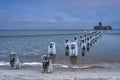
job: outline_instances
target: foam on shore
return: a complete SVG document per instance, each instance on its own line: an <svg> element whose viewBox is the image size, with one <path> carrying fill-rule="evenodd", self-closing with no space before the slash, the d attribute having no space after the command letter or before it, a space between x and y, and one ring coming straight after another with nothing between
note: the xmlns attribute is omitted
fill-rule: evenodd
<svg viewBox="0 0 120 80"><path fill-rule="evenodd" d="M67 66L69 65L54 63L56 64L53 64L54 67L59 68L68 68L81 69L92 69L97 68L110 69L120 69L120 64L118 63L114 63L110 64L106 63L98 64L85 64L75 65L71 65ZM42 65L42 63L40 62L23 62L25 63L20 63L21 66L36 66L41 67ZM9 62L1 61L0 62L0 66L9 66Z"/></svg>

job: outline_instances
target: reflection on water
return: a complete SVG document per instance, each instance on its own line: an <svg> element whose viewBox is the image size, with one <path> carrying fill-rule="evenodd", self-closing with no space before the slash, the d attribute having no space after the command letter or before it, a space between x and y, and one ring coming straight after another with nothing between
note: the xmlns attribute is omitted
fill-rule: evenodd
<svg viewBox="0 0 120 80"><path fill-rule="evenodd" d="M82 49L82 55L84 58L85 54L85 49Z"/></svg>
<svg viewBox="0 0 120 80"><path fill-rule="evenodd" d="M89 53L90 49L90 46L87 46L87 50Z"/></svg>
<svg viewBox="0 0 120 80"><path fill-rule="evenodd" d="M70 56L70 63L73 64L77 64L77 56Z"/></svg>
<svg viewBox="0 0 120 80"><path fill-rule="evenodd" d="M56 59L56 55L51 55L52 61L52 63L55 63Z"/></svg>
<svg viewBox="0 0 120 80"><path fill-rule="evenodd" d="M69 47L67 46L65 50L65 55L68 56L69 56Z"/></svg>

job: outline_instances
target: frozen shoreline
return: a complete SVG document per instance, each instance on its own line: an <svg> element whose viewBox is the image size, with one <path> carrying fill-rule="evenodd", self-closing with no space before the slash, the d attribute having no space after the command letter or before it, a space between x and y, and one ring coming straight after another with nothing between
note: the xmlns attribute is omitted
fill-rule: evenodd
<svg viewBox="0 0 120 80"><path fill-rule="evenodd" d="M36 67L32 66L34 67L23 67L19 69L16 69L10 70L9 67L0 67L0 80L120 80L120 70L118 69L103 69L99 68L87 69L71 69L59 68L55 68L53 73L43 73L42 74L41 69L40 67Z"/></svg>

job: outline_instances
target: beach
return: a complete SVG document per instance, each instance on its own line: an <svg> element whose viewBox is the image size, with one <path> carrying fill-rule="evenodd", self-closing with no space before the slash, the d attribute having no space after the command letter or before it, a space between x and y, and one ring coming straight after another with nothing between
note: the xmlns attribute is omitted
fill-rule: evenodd
<svg viewBox="0 0 120 80"><path fill-rule="evenodd" d="M46 31L8 31L11 34L6 34L6 31L0 31L1 35L0 36L0 75L0 80L120 80L120 53L119 55L120 50L119 49L120 45L118 44L120 40L120 31L118 32L115 31L111 32L106 32L102 33L102 37L98 39L96 43L91 46L89 51L86 51L83 57L81 50L80 43L79 41L78 43L78 47L79 51L78 52L78 56L75 58L70 57L65 55L65 40L68 39L73 42L74 37L77 37L80 42L80 37L80 36L86 34L93 32L94 31L47 31L48 32L46 35ZM56 55L53 59L53 63L54 69L53 73L42 73L42 61L41 56L47 54L48 52L48 45L50 41L55 41L56 43L56 47L57 51ZM20 69L12 69L12 71L9 67L9 53L12 51L16 52L17 56L19 57L21 66Z"/></svg>
<svg viewBox="0 0 120 80"><path fill-rule="evenodd" d="M89 69L76 69L68 68L70 69L60 68L54 68L54 72L52 73L42 73L40 69L42 68L38 67L26 67L19 69L12 69L12 70L7 67L0 67L0 80L120 80L120 75L119 77L120 71L120 70L114 69L107 69L95 68L91 69L93 68Z"/></svg>
<svg viewBox="0 0 120 80"><path fill-rule="evenodd" d="M120 9L119 11L120 4L120 0L0 0L0 80L120 80Z"/></svg>

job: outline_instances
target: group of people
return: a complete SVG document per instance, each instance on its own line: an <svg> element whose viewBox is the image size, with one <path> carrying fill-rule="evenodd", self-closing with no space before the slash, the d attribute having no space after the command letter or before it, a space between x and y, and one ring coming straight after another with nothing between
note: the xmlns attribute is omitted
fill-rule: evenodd
<svg viewBox="0 0 120 80"><path fill-rule="evenodd" d="M47 55L43 55L42 58L42 72L53 72L52 57L56 55L56 46L55 42L50 42L48 46L48 54ZM80 44L81 50L85 51L87 49L88 50L90 45L91 47L93 43L94 44L101 35L101 32L99 31L95 31L97 32L88 33L90 34L80 36ZM67 39L65 43L65 52L66 56L74 56L72 57L78 56L78 38L76 37L75 36L74 41L70 41ZM20 63L18 58L15 52L11 52L10 55L10 68L20 68Z"/></svg>

